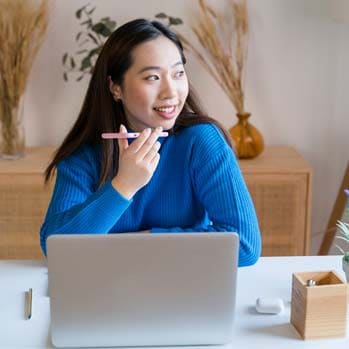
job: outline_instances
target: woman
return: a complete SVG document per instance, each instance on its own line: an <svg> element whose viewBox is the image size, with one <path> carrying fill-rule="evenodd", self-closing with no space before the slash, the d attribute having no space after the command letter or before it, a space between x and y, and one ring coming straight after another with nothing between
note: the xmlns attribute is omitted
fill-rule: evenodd
<svg viewBox="0 0 349 349"><path fill-rule="evenodd" d="M46 238L53 234L100 234L130 232L201 232L234 231L240 235L239 266L255 264L260 254L261 248L260 234L254 207L240 171L228 137L216 121L204 115L189 86L184 67L185 61L182 45L174 33L160 23L137 19L119 27L107 40L96 63L81 111L75 124L56 153L46 172L46 182L57 171L56 183L50 204L40 232L42 249L46 255ZM134 140L122 139L102 140L101 133L116 132L139 132L140 136ZM169 132L169 137L159 137L162 131Z"/></svg>

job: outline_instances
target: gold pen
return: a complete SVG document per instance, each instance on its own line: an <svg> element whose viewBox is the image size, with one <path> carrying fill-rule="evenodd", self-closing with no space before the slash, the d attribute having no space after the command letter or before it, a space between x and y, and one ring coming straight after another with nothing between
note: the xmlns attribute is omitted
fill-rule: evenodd
<svg viewBox="0 0 349 349"><path fill-rule="evenodd" d="M26 310L27 320L31 319L32 313L32 297L33 291L31 287L27 293L26 291Z"/></svg>

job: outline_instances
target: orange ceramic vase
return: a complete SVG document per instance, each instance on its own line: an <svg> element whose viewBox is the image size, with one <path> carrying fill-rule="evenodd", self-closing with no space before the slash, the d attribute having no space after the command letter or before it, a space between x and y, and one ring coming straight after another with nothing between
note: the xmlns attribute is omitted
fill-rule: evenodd
<svg viewBox="0 0 349 349"><path fill-rule="evenodd" d="M264 147L264 142L261 134L248 120L251 114L249 113L237 113L238 120L237 124L230 128L229 131L234 141L238 158L243 159L250 159L255 157L259 155L263 151Z"/></svg>

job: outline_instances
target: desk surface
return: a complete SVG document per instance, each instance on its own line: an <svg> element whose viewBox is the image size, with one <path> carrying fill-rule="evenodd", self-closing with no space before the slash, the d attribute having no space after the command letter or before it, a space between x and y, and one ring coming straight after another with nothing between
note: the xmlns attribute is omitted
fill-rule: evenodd
<svg viewBox="0 0 349 349"><path fill-rule="evenodd" d="M286 348L314 348L318 349L325 348L347 349L349 345L349 329L346 338L311 340L303 341L290 324L291 277L293 272L300 271L336 270L344 277L341 267L341 260L339 256L316 256L312 257L262 257L255 266L239 269L238 277L237 304L235 319L235 327L232 344L220 348L224 349L237 348ZM36 261L0 261L0 278L1 282L0 293L0 348L51 348L49 329L50 324L49 301L47 294L47 269L44 262ZM255 299L262 296L269 297L280 297L286 301L286 309L284 313L277 315L260 315L254 309ZM31 320L24 320L24 294L31 286L33 290L33 315Z"/></svg>

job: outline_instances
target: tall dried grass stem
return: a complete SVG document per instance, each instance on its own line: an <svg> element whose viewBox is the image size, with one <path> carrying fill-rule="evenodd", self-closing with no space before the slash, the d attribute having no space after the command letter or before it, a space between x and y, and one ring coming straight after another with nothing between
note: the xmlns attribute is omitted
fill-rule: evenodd
<svg viewBox="0 0 349 349"><path fill-rule="evenodd" d="M15 150L21 143L18 139L18 111L20 108L20 100L24 93L31 68L38 51L41 45L47 28L49 8L48 0L0 0L0 100L1 152L8 154Z"/></svg>
<svg viewBox="0 0 349 349"><path fill-rule="evenodd" d="M179 34L185 48L193 53L223 90L230 100L239 114L245 112L244 105L244 75L248 49L248 33L249 29L247 5L246 0L228 0L229 11L228 15L220 14L207 4L206 0L198 0L200 12L198 18L192 27L194 33L197 40L198 45L195 45Z"/></svg>

